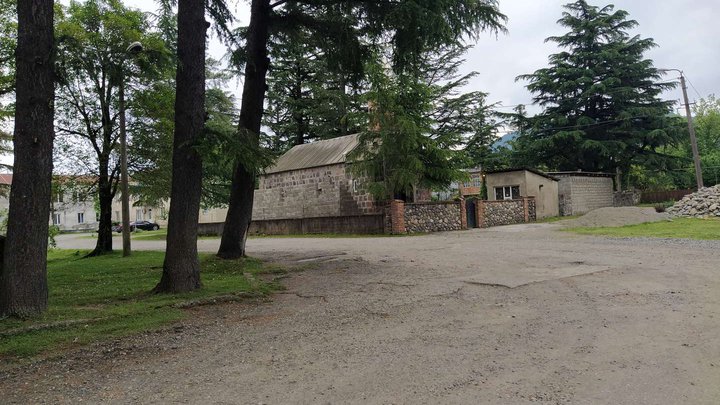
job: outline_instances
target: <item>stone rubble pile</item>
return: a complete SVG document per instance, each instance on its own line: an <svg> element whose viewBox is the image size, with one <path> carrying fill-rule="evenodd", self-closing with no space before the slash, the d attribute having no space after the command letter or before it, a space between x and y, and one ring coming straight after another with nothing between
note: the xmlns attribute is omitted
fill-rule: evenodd
<svg viewBox="0 0 720 405"><path fill-rule="evenodd" d="M680 217L720 217L720 184L715 186L702 188L697 192L688 195L676 203L671 207L666 211L673 216Z"/></svg>

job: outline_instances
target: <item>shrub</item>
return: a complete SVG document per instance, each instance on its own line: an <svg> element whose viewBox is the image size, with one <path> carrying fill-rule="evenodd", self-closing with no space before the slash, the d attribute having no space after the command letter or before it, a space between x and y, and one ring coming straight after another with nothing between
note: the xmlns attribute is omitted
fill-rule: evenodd
<svg viewBox="0 0 720 405"><path fill-rule="evenodd" d="M55 237L60 234L60 228L56 225L52 225L49 227L48 234L48 245L50 249L58 247L56 242Z"/></svg>

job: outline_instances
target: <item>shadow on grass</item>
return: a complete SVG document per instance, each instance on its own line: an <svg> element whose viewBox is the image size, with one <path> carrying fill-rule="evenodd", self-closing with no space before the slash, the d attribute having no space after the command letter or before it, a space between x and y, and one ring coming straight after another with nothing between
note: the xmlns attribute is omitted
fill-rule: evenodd
<svg viewBox="0 0 720 405"><path fill-rule="evenodd" d="M160 279L164 252L133 252L132 256L124 258L119 253L83 259L84 251L52 250L48 257L49 309L42 317L25 320L8 318L0 320L0 359L11 360L101 340L157 329L184 318L187 314L182 308L205 303L263 297L282 287L271 277L260 277L265 274L280 274L286 271L281 267L265 264L256 259L221 260L210 254L200 255L203 288L194 292L174 295L148 293Z"/></svg>

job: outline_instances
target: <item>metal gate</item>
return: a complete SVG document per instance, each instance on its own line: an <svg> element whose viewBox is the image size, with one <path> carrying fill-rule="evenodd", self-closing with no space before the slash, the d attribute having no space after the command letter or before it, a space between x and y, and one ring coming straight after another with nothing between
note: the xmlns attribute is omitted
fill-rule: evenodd
<svg viewBox="0 0 720 405"><path fill-rule="evenodd" d="M467 225L469 229L475 228L477 227L476 208L476 198L468 198L465 202L467 218Z"/></svg>

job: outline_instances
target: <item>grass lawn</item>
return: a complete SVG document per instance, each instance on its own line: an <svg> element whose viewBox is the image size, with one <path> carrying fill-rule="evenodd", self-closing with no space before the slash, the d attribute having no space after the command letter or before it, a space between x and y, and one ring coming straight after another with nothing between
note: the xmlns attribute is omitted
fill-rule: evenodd
<svg viewBox="0 0 720 405"><path fill-rule="evenodd" d="M138 230L131 233L131 240L166 240L167 233L167 229L161 229L156 231L148 231ZM90 239L97 239L97 233L94 232L86 234L81 238ZM122 238L122 233L113 232L113 238Z"/></svg>
<svg viewBox="0 0 720 405"><path fill-rule="evenodd" d="M589 235L600 235L616 237L640 237L673 238L708 240L720 240L720 219L716 218L705 219L691 218L678 218L671 221L665 221L624 226L620 227L601 227L593 228L589 227L577 228L570 228L566 231Z"/></svg>
<svg viewBox="0 0 720 405"><path fill-rule="evenodd" d="M316 234L299 234L277 235L268 235L262 234L249 236L250 239L275 238L331 238L335 239L352 238L389 238L406 237L413 236L411 237L428 235L427 233L407 234L346 234L340 233L336 234L330 233L320 233Z"/></svg>
<svg viewBox="0 0 720 405"><path fill-rule="evenodd" d="M167 234L167 228L154 231L137 231L131 234L131 238L134 240L162 240L162 241L166 240Z"/></svg>
<svg viewBox="0 0 720 405"><path fill-rule="evenodd" d="M249 239L264 238L391 238L396 238L402 236L410 236L408 235L367 234L346 234L324 233L310 233L299 235L251 235ZM161 229L156 231L136 231L131 234L132 240L167 240L167 229ZM219 239L221 236L201 236L197 239ZM97 239L97 234L93 233L83 237L89 239ZM120 237L123 235L118 233L113 233L113 237ZM571 218L569 217L558 217L557 220ZM411 236L420 236L425 234L415 234Z"/></svg>
<svg viewBox="0 0 720 405"><path fill-rule="evenodd" d="M573 215L571 216L558 216L543 218L536 221L538 223L552 223L560 221L573 219L578 218L582 215Z"/></svg>
<svg viewBox="0 0 720 405"><path fill-rule="evenodd" d="M260 297L280 288L279 284L272 281L266 282L255 275L285 272L281 268L264 264L258 260L250 258L230 261L221 260L209 254L201 255L203 289L197 292L175 295L158 295L148 293L160 279L164 252L134 252L130 258L123 258L120 253L93 258L83 259L84 252L52 250L48 257L49 309L42 317L28 320L0 319L0 360L24 357L91 342L156 329L184 318L187 313L180 307L184 304L220 297Z"/></svg>
<svg viewBox="0 0 720 405"><path fill-rule="evenodd" d="M252 235L248 237L252 239L259 238L355 238L378 237L392 237L409 236L407 235L370 234L337 234L324 233L320 234L303 234L281 235ZM167 237L167 229L161 229L156 231L137 231L132 233L131 236L132 240L155 240L164 241ZM201 236L197 239L219 239L221 236ZM95 239L97 238L97 234L94 233L84 237ZM114 233L113 236L120 237L120 233ZM570 217L562 217L561 219L566 219ZM420 234L412 236L420 236Z"/></svg>

